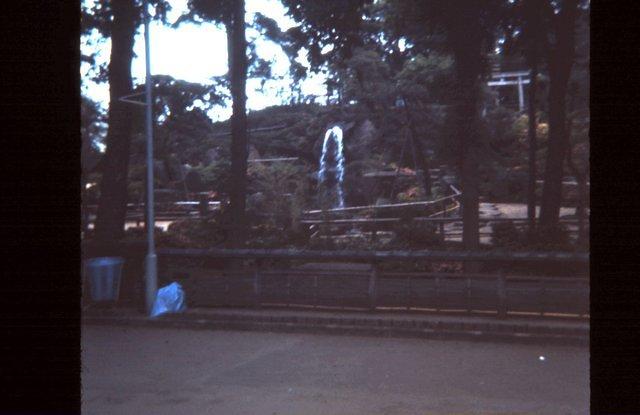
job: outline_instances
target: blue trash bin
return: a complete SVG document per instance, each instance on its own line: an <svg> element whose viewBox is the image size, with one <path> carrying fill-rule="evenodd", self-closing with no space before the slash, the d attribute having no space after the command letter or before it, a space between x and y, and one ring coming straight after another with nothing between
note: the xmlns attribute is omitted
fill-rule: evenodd
<svg viewBox="0 0 640 415"><path fill-rule="evenodd" d="M90 259L86 261L86 273L88 277L91 294L92 301L117 301L119 297L119 291L122 267L124 263L124 259L119 257L101 257Z"/></svg>

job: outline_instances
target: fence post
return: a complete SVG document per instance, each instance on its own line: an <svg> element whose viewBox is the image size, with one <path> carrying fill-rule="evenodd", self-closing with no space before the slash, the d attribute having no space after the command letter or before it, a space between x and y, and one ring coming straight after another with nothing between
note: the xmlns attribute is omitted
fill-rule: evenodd
<svg viewBox="0 0 640 415"><path fill-rule="evenodd" d="M372 264L372 268L371 273L369 279L369 285L368 294L369 298L370 310L375 310L376 306L376 296L377 294L376 289L376 285L378 270L378 265L374 262Z"/></svg>
<svg viewBox="0 0 640 415"><path fill-rule="evenodd" d="M471 303L471 277L467 277L466 280L466 295L467 309L467 313L471 315L471 308L472 310Z"/></svg>
<svg viewBox="0 0 640 415"><path fill-rule="evenodd" d="M439 296L440 281L440 277L436 275L435 278L435 307L436 311L439 311L440 307L439 306L441 302Z"/></svg>
<svg viewBox="0 0 640 415"><path fill-rule="evenodd" d="M545 307L545 289L544 280L540 279L539 280L539 297L540 315L542 316L544 315Z"/></svg>
<svg viewBox="0 0 640 415"><path fill-rule="evenodd" d="M260 289L260 272L259 274L260 261L256 259L256 262L254 270L254 279L253 283L254 287L254 296L255 306L259 307L261 306Z"/></svg>
<svg viewBox="0 0 640 415"><path fill-rule="evenodd" d="M313 284L314 290L314 299L313 308L316 309L318 304L318 276L316 275L314 275L314 286Z"/></svg>
<svg viewBox="0 0 640 415"><path fill-rule="evenodd" d="M376 208L374 206L374 213L373 217L374 217L374 221L373 228L371 236L371 243L374 244L377 242L377 237L378 225L377 221L375 221L378 217L378 212Z"/></svg>
<svg viewBox="0 0 640 415"><path fill-rule="evenodd" d="M291 275L288 273L286 273L287 279L286 278L287 297L287 307L290 306L291 300Z"/></svg>
<svg viewBox="0 0 640 415"><path fill-rule="evenodd" d="M411 286L411 278L410 274L407 278L406 295L406 307L407 311L411 309L411 291L412 293Z"/></svg>
<svg viewBox="0 0 640 415"><path fill-rule="evenodd" d="M506 294L506 280L504 272L501 268L498 273L497 285L498 289L498 318L506 318L507 313Z"/></svg>

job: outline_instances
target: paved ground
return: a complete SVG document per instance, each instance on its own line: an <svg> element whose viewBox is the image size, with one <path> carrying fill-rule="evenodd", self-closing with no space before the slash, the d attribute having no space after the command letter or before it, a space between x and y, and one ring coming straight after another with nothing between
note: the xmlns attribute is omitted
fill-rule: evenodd
<svg viewBox="0 0 640 415"><path fill-rule="evenodd" d="M527 205L520 203L495 203L483 202L479 204L479 216L482 218L527 218ZM483 244L490 244L492 240L490 235L492 232L492 225L486 224L479 229L481 234L480 241ZM571 207L560 207L560 217L569 217L575 215L575 208ZM448 232L462 231L462 223L445 224L445 230ZM462 241L462 235L451 236L451 235L447 237L447 241ZM536 214L539 218L540 206L536 206ZM569 228L577 230L577 225L570 225Z"/></svg>
<svg viewBox="0 0 640 415"><path fill-rule="evenodd" d="M87 326L83 328L82 347L83 414L279 414L472 414L587 414L589 395L588 367L589 361L587 348L460 342L247 332L201 331Z"/></svg>
<svg viewBox="0 0 640 415"><path fill-rule="evenodd" d="M513 218L527 218L527 204L511 203L481 203L480 205L482 210L483 205L487 207L487 212L493 213L494 209L500 215L496 217ZM575 215L575 207L560 207L560 217L570 216ZM536 206L536 214L539 218L540 210L540 206ZM487 217L491 217L493 215L488 214Z"/></svg>
<svg viewBox="0 0 640 415"><path fill-rule="evenodd" d="M381 311L371 312L335 310L328 311L307 309L291 309L263 308L259 310L248 308L214 307L209 308L204 307L200 308L188 308L183 315L205 316L210 315L233 315L256 316L301 317L308 316L312 317L345 319L352 318L363 320L393 320L426 322L459 323L478 324L489 323L493 325L502 325L525 326L531 328L548 328L562 330L582 329L589 330L589 321L571 318L567 319L540 318L536 316L532 318L510 316L505 320L479 315L467 315L463 313L449 314L436 314L404 312L400 311L388 312ZM124 312L120 315L127 316Z"/></svg>

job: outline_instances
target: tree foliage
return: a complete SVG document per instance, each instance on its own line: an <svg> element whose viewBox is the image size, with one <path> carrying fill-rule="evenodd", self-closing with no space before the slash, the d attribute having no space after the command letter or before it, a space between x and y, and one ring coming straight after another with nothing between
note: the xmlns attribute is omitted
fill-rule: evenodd
<svg viewBox="0 0 640 415"><path fill-rule="evenodd" d="M154 76L156 161L159 166L158 185L164 188L185 187L184 179L188 171L198 188L233 194L236 205L248 195L253 214L262 210L288 212L277 183L294 182L307 191L297 204L310 204L309 187L314 183L309 173L317 169L319 144L328 125L337 121L344 125L347 160L346 182L353 191L348 202L369 203L370 189L362 185L364 174L373 170L411 169L425 170L440 163L457 167L462 186L465 247L477 249L478 207L480 195L505 201L523 201L534 174L527 172L528 148L534 148L535 170L546 171L543 209L547 224L553 223L561 202L574 201L557 190L565 170L585 181L588 177L589 18L587 2L581 0L545 1L517 0L440 1L402 0L282 0L288 14L298 25L283 31L274 19L257 12L250 23L236 18L238 2L231 0L188 0L188 12L173 24L210 22L225 27L228 40L229 72L206 85L185 82L165 75ZM131 159L130 192L142 190L144 157L143 110L114 104L105 117L91 102L82 100L82 127L84 143L101 140L105 120L109 124L105 179L117 168L127 170L123 158ZM133 36L140 26L141 0L128 0L125 37L115 29L114 2L98 1L91 6L83 5L82 32L111 38L116 52L109 67L98 68L98 80L110 80L113 96L144 91L142 85L132 86L130 75ZM290 59L292 103L247 114L244 122L247 77L260 79L263 86L274 77L270 63L261 58L253 34L277 43ZM535 107L526 116L498 101L496 93L486 86L492 63L519 69L538 68ZM242 186L248 149L263 157L298 157L304 171L287 172L287 167L250 168L246 193ZM309 72L324 72L327 77L327 105L307 105L299 87ZM228 105L233 100L234 111L231 122L212 123L206 112L213 107ZM165 22L169 2L154 0L154 18ZM397 194L414 197L416 185L403 183ZM260 192L275 205L265 207L251 198ZM95 160L98 153L83 145L83 160ZM280 218L269 226L283 228L285 220ZM82 56L83 61L95 66L94 56ZM535 132L535 149L526 131ZM241 33L252 27L248 40ZM359 136L367 129L367 140ZM309 66L302 64L305 53Z"/></svg>

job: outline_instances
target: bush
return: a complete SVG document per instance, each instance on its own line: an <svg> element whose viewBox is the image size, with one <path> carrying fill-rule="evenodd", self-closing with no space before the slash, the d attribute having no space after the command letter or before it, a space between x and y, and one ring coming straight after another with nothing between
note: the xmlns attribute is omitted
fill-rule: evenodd
<svg viewBox="0 0 640 415"><path fill-rule="evenodd" d="M512 222L505 222L493 224L492 243L494 247L510 250L556 251L570 251L574 249L570 239L568 231L563 226L553 229L537 228L532 241L529 241L527 228L518 229Z"/></svg>
<svg viewBox="0 0 640 415"><path fill-rule="evenodd" d="M440 247L442 244L441 238L435 225L423 222L416 222L411 220L403 219L394 229L396 235L394 239L394 245L400 248L408 249L417 248L429 248Z"/></svg>
<svg viewBox="0 0 640 415"><path fill-rule="evenodd" d="M409 188L402 192L398 193L397 198L399 202L413 202L418 200L424 197L424 192L420 186L414 186Z"/></svg>
<svg viewBox="0 0 640 415"><path fill-rule="evenodd" d="M224 243L227 237L227 232L217 219L188 220L186 219L174 222L170 225L167 231L158 235L157 244L160 246L180 248L206 248L217 247Z"/></svg>
<svg viewBox="0 0 640 415"><path fill-rule="evenodd" d="M249 178L249 191L254 193L248 199L247 207L249 212L257 218L264 217L271 226L282 228L289 228L302 211L305 201L305 193L308 170L306 166L283 163L278 163L267 165L257 163L248 170Z"/></svg>
<svg viewBox="0 0 640 415"><path fill-rule="evenodd" d="M333 239L313 238L312 240L310 237L308 244L308 248L312 250L337 250L338 246Z"/></svg>
<svg viewBox="0 0 640 415"><path fill-rule="evenodd" d="M496 174L489 174L483 183L480 184L480 190L483 195L495 202L516 203L522 203L526 202L527 183L527 173L523 171L512 170L505 172L501 171Z"/></svg>
<svg viewBox="0 0 640 415"><path fill-rule="evenodd" d="M198 166L192 170L200 174L202 189L212 190L222 193L228 192L228 186L230 178L230 163L227 159L223 159L212 162L209 166Z"/></svg>
<svg viewBox="0 0 640 415"><path fill-rule="evenodd" d="M564 251L572 251L573 247L567 230L564 226L560 225L556 228L536 228L535 237L532 247L535 250Z"/></svg>
<svg viewBox="0 0 640 415"><path fill-rule="evenodd" d="M500 223L494 223L492 227L492 243L494 247L501 248L508 250L516 250L524 248L527 244L525 232L520 230L511 222L502 222Z"/></svg>

